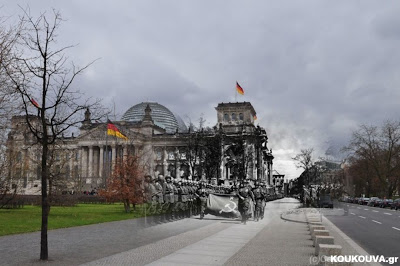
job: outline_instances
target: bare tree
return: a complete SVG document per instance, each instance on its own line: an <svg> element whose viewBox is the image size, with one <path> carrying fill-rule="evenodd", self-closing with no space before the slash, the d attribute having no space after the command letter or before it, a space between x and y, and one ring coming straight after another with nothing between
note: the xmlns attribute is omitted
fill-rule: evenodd
<svg viewBox="0 0 400 266"><path fill-rule="evenodd" d="M6 154L6 146L11 123L11 117L18 113L21 105L17 95L13 90L7 75L6 69L12 62L13 51L18 43L19 37L23 27L22 23L10 26L5 26L8 18L4 17L0 17L0 201L0 205L6 205L8 201L12 200L17 193L18 187L14 179L14 186L9 171L12 167L13 160L12 156Z"/></svg>
<svg viewBox="0 0 400 266"><path fill-rule="evenodd" d="M400 183L400 122L396 121L387 121L380 127L369 125L361 125L353 134L350 143L344 150L350 153L352 172L364 172L363 177L364 190L369 194L373 188L378 188L383 191L373 191L377 194L383 194L383 196L391 197L398 187ZM370 169L367 173L363 170Z"/></svg>
<svg viewBox="0 0 400 266"><path fill-rule="evenodd" d="M26 116L26 122L30 131L41 147L41 184L42 206L41 247L40 260L48 260L48 249L47 232L49 207L48 194L49 166L48 162L50 146L62 138L63 134L71 130L83 121L83 116L82 112L88 108L92 109L93 119L101 119L97 115L102 108L97 100L85 99L78 89L73 88L72 84L76 77L92 64L92 63L79 68L69 61L65 53L71 46L57 47L57 36L62 19L61 14L54 9L51 14L42 13L36 19L32 17L28 10L23 10L24 14L20 19L24 26L24 30L20 36L21 45L15 50L13 60L6 68L7 75L23 104L23 111ZM29 119L35 114L38 119Z"/></svg>

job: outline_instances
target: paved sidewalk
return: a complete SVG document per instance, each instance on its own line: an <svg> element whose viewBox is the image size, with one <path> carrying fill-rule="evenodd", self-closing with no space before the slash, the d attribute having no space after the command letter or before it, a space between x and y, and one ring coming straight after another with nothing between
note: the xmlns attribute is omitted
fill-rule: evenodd
<svg viewBox="0 0 400 266"><path fill-rule="evenodd" d="M226 219L207 215L204 220L200 220L196 217L173 222L148 226L143 226L143 220L138 219L56 230L49 231L50 260L46 262L41 262L37 259L39 248L39 233L24 234L4 237L0 237L0 265L140 265L309 265L314 249L312 245L306 223L302 222L292 222L281 219L281 215L294 220L305 220L305 213L296 209L299 205L296 199L287 198L266 203L265 218L259 222L249 221L246 225L242 225L239 220Z"/></svg>
<svg viewBox="0 0 400 266"><path fill-rule="evenodd" d="M280 213L299 206L294 199L284 199L268 203L266 210L267 217L259 222L249 221L247 225L243 225L237 222L231 224L226 228L203 239L180 248L168 254L161 246L175 246L189 236L184 234L172 237L163 241L104 258L85 264L86 266L103 265L181 265L309 265L314 249L311 244L307 227L305 223L288 222L280 218ZM305 220L304 212L293 212L295 216ZM153 250L159 250L162 254L155 255ZM202 232L191 232L194 236Z"/></svg>

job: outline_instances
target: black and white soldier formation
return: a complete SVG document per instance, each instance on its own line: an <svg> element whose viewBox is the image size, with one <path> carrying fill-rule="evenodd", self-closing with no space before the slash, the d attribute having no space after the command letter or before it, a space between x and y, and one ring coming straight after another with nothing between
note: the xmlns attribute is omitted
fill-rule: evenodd
<svg viewBox="0 0 400 266"><path fill-rule="evenodd" d="M207 203L210 194L219 195L230 195L238 198L238 202L237 206L241 216L241 221L244 225L253 216L255 223L264 218L264 211L266 202L271 199L264 182L256 181L243 180L230 186L222 185L217 186L203 181L196 181L184 179L175 179L168 176L159 175L158 178L153 178L149 175L145 176L144 191L144 200L147 205L147 215L153 215L164 221L172 221L198 215L202 220L207 213Z"/></svg>

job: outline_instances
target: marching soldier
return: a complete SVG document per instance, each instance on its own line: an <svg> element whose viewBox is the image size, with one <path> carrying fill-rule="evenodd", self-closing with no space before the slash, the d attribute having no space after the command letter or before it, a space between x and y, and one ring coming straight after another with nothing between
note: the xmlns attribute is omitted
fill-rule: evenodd
<svg viewBox="0 0 400 266"><path fill-rule="evenodd" d="M266 187L265 182L261 182L261 189L263 197L262 204L261 212L260 215L261 215L260 218L262 219L264 218L264 214L267 198L268 192Z"/></svg>
<svg viewBox="0 0 400 266"><path fill-rule="evenodd" d="M207 205L207 201L209 193L209 191L206 187L205 183L201 182L200 181L199 187L196 193L197 198L198 196L198 201L200 209L200 219L203 219L205 214L205 210Z"/></svg>
<svg viewBox="0 0 400 266"><path fill-rule="evenodd" d="M145 177L144 190L144 196L145 202L149 205L148 212L150 214L154 214L155 210L156 212L156 208L157 202L155 196L157 191L153 183L152 184L152 179L150 175L146 175Z"/></svg>
<svg viewBox="0 0 400 266"><path fill-rule="evenodd" d="M173 214L172 213L174 206L175 200L174 191L174 187L172 183L172 180L170 176L168 176L164 179L166 180L163 185L164 201L164 209L166 213L168 218L171 219Z"/></svg>
<svg viewBox="0 0 400 266"><path fill-rule="evenodd" d="M154 180L154 186L156 191L155 198L157 202L157 205L156 210L157 214L161 214L162 213L162 209L164 202L164 198L163 187L161 183L163 180L159 178L158 178Z"/></svg>
<svg viewBox="0 0 400 266"><path fill-rule="evenodd" d="M246 181L240 183L239 189L237 194L239 198L238 207L240 213L242 217L242 223L245 225L249 217L250 205L250 199L252 199L254 203L254 197L252 192L249 188Z"/></svg>
<svg viewBox="0 0 400 266"><path fill-rule="evenodd" d="M262 189L261 189L259 181L256 181L255 183L255 187L252 191L253 195L254 195L255 205L255 215L254 219L257 223L258 222L261 216L263 204L262 202L264 198L263 196Z"/></svg>
<svg viewBox="0 0 400 266"><path fill-rule="evenodd" d="M187 181L184 179L182 180L181 189L181 210L183 217L187 217L188 208L189 194L189 190L187 185Z"/></svg>

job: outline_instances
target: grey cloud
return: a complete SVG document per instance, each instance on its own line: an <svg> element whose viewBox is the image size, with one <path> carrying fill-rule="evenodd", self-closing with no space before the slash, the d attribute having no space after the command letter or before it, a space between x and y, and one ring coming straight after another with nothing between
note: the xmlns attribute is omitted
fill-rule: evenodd
<svg viewBox="0 0 400 266"><path fill-rule="evenodd" d="M113 100L120 116L133 104L148 100L157 101L179 114L186 121L188 116L195 122L202 112L211 127L217 122L214 108L220 102L235 101L235 80L239 82L246 91L245 96L238 96L237 101L250 101L256 109L260 125L267 128L270 147L277 152L275 165L278 171L294 178L298 173L290 159L302 148L314 147L318 156L324 156L327 149L333 154L338 154L336 147L344 145L358 124L367 123L377 124L386 119L396 117L400 110L397 100L400 92L398 40L399 11L400 4L396 1L328 1L252 1L251 3L240 1L122 1L117 3L90 1L63 1L37 1L30 9L36 13L49 7L59 9L67 21L63 24L59 35L61 44L80 43L71 52L72 59L82 65L98 57L102 57L80 77L76 85L85 90L88 95L101 96L109 106ZM18 6L14 2L6 4L3 11L9 14L18 14ZM29 1L18 1L23 7Z"/></svg>

